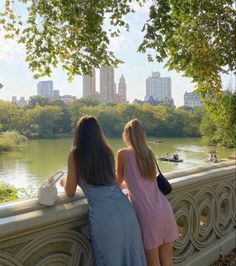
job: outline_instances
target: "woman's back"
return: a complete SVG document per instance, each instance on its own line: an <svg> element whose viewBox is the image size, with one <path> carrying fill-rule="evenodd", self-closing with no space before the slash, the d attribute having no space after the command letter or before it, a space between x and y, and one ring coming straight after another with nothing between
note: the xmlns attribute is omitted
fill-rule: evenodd
<svg viewBox="0 0 236 266"><path fill-rule="evenodd" d="M131 148L127 148L129 149L125 149L126 157L126 164L124 170L125 181L126 181L129 192L129 196L132 203L135 209L142 230L144 246L146 249L150 249L159 246L165 242L169 242L175 240L177 237L176 225L173 213L169 203L166 198L159 189L157 185L156 179L152 180L147 179L141 176L136 160L135 151Z"/></svg>
<svg viewBox="0 0 236 266"><path fill-rule="evenodd" d="M141 209L141 206L143 211L152 212L157 209L158 204L160 204L160 198L163 198L164 196L160 191L157 185L156 180L156 179L152 180L142 177L138 168L136 160L135 152L133 149L129 148L127 150L126 148L127 161L125 169L124 168L125 178L126 182L129 189L130 194L130 198L134 206L138 206L141 205L140 207Z"/></svg>
<svg viewBox="0 0 236 266"><path fill-rule="evenodd" d="M89 203L89 217L92 243L94 256L97 266L103 265L124 266L122 265L131 266L145 266L146 263L141 236L140 228L133 207L119 188L116 183L104 186L95 186L87 184L82 181L80 185L86 196Z"/></svg>

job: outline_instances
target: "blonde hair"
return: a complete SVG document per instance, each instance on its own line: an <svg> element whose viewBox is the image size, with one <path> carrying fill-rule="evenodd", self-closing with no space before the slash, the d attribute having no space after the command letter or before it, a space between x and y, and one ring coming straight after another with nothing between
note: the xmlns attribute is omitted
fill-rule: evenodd
<svg viewBox="0 0 236 266"><path fill-rule="evenodd" d="M133 119L127 123L124 130L125 134L128 138L128 140L133 149L134 149L138 168L142 176L146 179L152 180L155 179L156 175L156 160L154 155L150 148L148 147L145 136L143 128L141 122L137 119Z"/></svg>

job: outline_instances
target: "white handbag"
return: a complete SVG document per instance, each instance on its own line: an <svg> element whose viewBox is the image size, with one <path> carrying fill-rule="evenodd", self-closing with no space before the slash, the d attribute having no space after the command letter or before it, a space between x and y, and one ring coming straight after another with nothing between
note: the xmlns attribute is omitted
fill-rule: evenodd
<svg viewBox="0 0 236 266"><path fill-rule="evenodd" d="M52 206L55 202L57 198L57 192L56 183L64 174L64 172L62 171L58 171L60 172L57 172L48 178L40 187L38 191L38 195L37 196L39 204L47 206Z"/></svg>

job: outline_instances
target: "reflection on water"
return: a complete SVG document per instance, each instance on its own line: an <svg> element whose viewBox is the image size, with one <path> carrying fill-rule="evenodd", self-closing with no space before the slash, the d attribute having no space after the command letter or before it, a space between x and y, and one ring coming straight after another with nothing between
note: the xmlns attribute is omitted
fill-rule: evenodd
<svg viewBox="0 0 236 266"><path fill-rule="evenodd" d="M34 187L38 187L43 181L46 178L58 170L62 170L66 171L67 167L67 157L72 145L72 139L60 139L56 140L35 140L29 141L17 151L0 154L0 179L14 185L19 188L31 186ZM161 143L154 139L149 139L148 144L152 149L157 157L165 156L167 152L170 156L174 153L178 153L179 157L185 161L183 163L159 162L161 168L164 172L168 172L203 165L209 163L205 160L208 156L207 151L207 147L202 144L200 139L194 138L179 138L177 139L160 139ZM116 154L116 151L124 146L121 140L117 139L112 139L108 141ZM232 150L222 149L218 148L217 151L217 156L219 160L227 157L232 153Z"/></svg>

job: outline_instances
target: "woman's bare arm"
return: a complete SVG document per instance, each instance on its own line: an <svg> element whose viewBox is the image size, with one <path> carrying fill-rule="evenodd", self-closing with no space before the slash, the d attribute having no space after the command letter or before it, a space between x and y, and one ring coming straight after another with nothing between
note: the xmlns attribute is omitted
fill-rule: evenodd
<svg viewBox="0 0 236 266"><path fill-rule="evenodd" d="M119 150L117 153L116 164L116 168L117 182L120 188L125 189L123 188L127 188L126 184L124 180L124 169L126 162L126 158L124 152L126 151L122 150Z"/></svg>
<svg viewBox="0 0 236 266"><path fill-rule="evenodd" d="M77 177L76 168L73 156L73 152L72 151L69 153L68 160L68 169L67 178L61 181L61 184L64 188L65 192L68 197L73 197L75 193L77 186Z"/></svg>

